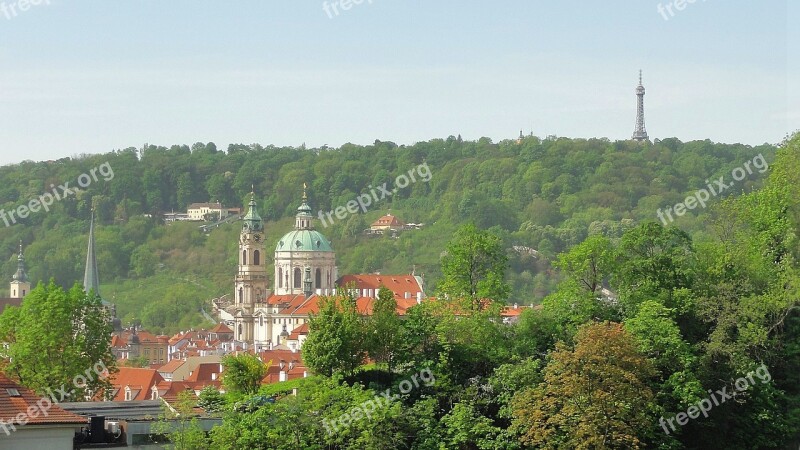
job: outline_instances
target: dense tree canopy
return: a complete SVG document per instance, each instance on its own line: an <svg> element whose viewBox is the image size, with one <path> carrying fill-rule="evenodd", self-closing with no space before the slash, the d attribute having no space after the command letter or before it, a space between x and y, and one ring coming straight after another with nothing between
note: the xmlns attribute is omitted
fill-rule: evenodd
<svg viewBox="0 0 800 450"><path fill-rule="evenodd" d="M434 292L441 277L439 259L455 229L470 222L480 229L494 229L508 255L510 268L505 273L511 289L509 298L521 304L537 303L553 290L555 282L548 260L597 233L616 239L635 221L656 220L656 210L677 203L713 177L726 174L760 152L771 163L776 147L716 144L709 141L682 142L670 138L657 143L612 142L605 139L526 138L521 141L466 141L452 136L404 146L376 140L373 144L311 149L252 145L230 145L226 152L210 143L164 147L151 145L114 151L103 155L84 155L47 162L30 162L0 167L0 208L9 211L67 181L74 188L79 175L108 162L114 177L103 177L52 205L48 212L42 211L0 228L0 248L7 256L0 273L13 274L18 240L24 241L30 274L35 281L53 278L66 289L82 278L90 209L93 204L98 214L97 246L103 294L118 305L118 312L126 324L137 320L153 332L171 332L204 324L200 311L210 299L228 293L235 268L238 225L233 222L203 234L196 224L162 225L160 213L185 211L189 203L216 200L228 206L241 207L254 185L259 208L267 222L267 246L271 246L290 228L304 182L308 184L309 201L315 213L329 211L386 182L390 191L396 177L425 163L430 169L430 182L417 181L369 207L369 211L319 228L333 242L341 274L375 272L424 274L430 292ZM366 237L362 229L389 209L406 222L423 223L423 230L402 233L398 239ZM710 208L680 217L676 223L689 232L707 231L704 220L710 218ZM762 177L756 172L725 193L735 195L761 185Z"/></svg>

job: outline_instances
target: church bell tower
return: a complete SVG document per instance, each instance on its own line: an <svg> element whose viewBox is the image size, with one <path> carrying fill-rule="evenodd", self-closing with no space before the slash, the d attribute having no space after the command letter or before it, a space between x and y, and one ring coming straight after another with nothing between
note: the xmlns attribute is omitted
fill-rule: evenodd
<svg viewBox="0 0 800 450"><path fill-rule="evenodd" d="M264 227L263 222L257 211L254 193L251 194L249 209L243 220L243 224L239 239L238 270L235 280L234 305L236 310L234 331L236 339L251 342L254 338L254 325L253 314L257 305L265 302L268 295L267 288L267 277L264 244Z"/></svg>
<svg viewBox="0 0 800 450"><path fill-rule="evenodd" d="M13 298L23 299L31 290L31 284L26 272L25 263L22 247L22 242L19 243L19 251L17 259L18 263L18 267L16 272L13 276L10 285L10 297Z"/></svg>

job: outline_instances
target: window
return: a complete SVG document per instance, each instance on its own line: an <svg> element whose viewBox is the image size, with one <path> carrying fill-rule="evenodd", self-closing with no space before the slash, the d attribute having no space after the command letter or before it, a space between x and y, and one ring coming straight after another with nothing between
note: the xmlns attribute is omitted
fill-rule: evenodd
<svg viewBox="0 0 800 450"><path fill-rule="evenodd" d="M320 268L317 268L315 274L315 288L319 289L321 288L322 280L322 273Z"/></svg>
<svg viewBox="0 0 800 450"><path fill-rule="evenodd" d="M247 250L244 250L242 254L242 265L246 265L248 264L247 255Z"/></svg>
<svg viewBox="0 0 800 450"><path fill-rule="evenodd" d="M278 287L281 288L283 287L283 271L281 267L279 267L278 270Z"/></svg>
<svg viewBox="0 0 800 450"><path fill-rule="evenodd" d="M239 303L243 303L243 288L240 288L239 291Z"/></svg>
<svg viewBox="0 0 800 450"><path fill-rule="evenodd" d="M263 316L259 316L259 322L261 327L265 326L264 325L264 323Z"/></svg>
<svg viewBox="0 0 800 450"><path fill-rule="evenodd" d="M301 279L302 277L300 268L295 267L294 272L294 277L293 275L294 281L294 288L301 288Z"/></svg>
<svg viewBox="0 0 800 450"><path fill-rule="evenodd" d="M131 401L132 399L132 394L131 390L129 386L126 386L125 389L125 393L124 400L127 401Z"/></svg>
<svg viewBox="0 0 800 450"><path fill-rule="evenodd" d="M254 252L254 265L258 266L259 264L260 266L260 251L256 250Z"/></svg>

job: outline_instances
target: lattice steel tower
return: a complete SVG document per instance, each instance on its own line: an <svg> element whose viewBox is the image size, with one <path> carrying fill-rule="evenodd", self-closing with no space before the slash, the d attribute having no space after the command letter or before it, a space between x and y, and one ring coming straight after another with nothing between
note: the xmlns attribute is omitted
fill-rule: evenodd
<svg viewBox="0 0 800 450"><path fill-rule="evenodd" d="M637 110L636 127L632 137L632 139L639 141L648 140L648 137L645 126L644 111L644 101L645 89L642 83L642 72L640 69L639 84L636 89L637 101Z"/></svg>

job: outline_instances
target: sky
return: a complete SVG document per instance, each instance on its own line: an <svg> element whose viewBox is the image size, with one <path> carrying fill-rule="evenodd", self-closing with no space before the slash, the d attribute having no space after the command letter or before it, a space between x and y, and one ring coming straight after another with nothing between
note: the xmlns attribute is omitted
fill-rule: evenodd
<svg viewBox="0 0 800 450"><path fill-rule="evenodd" d="M497 141L525 134L629 139L634 129L639 69L644 71L646 126L651 139L673 137L755 145L781 142L787 134L800 129L800 27L800 3L783 0L547 0L168 0L0 0L0 166L25 160L46 160L153 144L166 146L214 141L222 150L232 143L338 147L344 143L369 144L377 139L404 144L461 134L466 140L487 137Z"/></svg>

